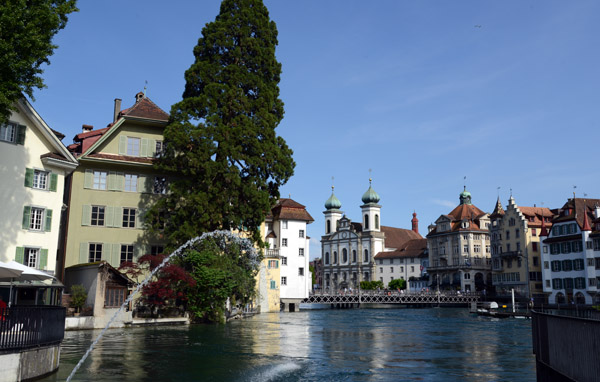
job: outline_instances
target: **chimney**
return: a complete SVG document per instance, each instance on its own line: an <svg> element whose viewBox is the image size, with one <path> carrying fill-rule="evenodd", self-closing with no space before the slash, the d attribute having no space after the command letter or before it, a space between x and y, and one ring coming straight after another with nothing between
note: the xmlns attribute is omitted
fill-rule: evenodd
<svg viewBox="0 0 600 382"><path fill-rule="evenodd" d="M135 95L136 103L140 102L144 97L145 99L145 94L143 92L139 92Z"/></svg>
<svg viewBox="0 0 600 382"><path fill-rule="evenodd" d="M115 98L114 103L114 115L113 122L116 122L118 118L118 116L121 110L121 101L123 101L119 98Z"/></svg>
<svg viewBox="0 0 600 382"><path fill-rule="evenodd" d="M83 124L82 127L82 133L85 133L93 130L93 125L91 125Z"/></svg>
<svg viewBox="0 0 600 382"><path fill-rule="evenodd" d="M413 231L418 234L419 234L418 225L419 220L415 217L417 216L416 212L413 212L413 217L411 221L412 225L412 231Z"/></svg>

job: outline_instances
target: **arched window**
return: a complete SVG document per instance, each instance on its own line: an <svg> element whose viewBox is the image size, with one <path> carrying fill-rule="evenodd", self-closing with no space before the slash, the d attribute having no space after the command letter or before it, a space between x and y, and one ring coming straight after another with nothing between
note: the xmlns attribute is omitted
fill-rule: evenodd
<svg viewBox="0 0 600 382"><path fill-rule="evenodd" d="M369 261L369 254L367 249L365 249L364 252L364 258L363 262L366 263L370 262Z"/></svg>
<svg viewBox="0 0 600 382"><path fill-rule="evenodd" d="M357 255L356 250L353 250L352 253L352 262L355 263L357 262Z"/></svg>
<svg viewBox="0 0 600 382"><path fill-rule="evenodd" d="M326 232L328 235L331 231L331 222L332 221L328 220L326 222Z"/></svg>
<svg viewBox="0 0 600 382"><path fill-rule="evenodd" d="M347 263L348 259L347 249L345 248L343 248L342 253L343 263Z"/></svg>
<svg viewBox="0 0 600 382"><path fill-rule="evenodd" d="M379 217L376 213L375 218L375 229L379 229Z"/></svg>
<svg viewBox="0 0 600 382"><path fill-rule="evenodd" d="M329 252L326 252L325 255L325 264L329 264L330 262L330 257Z"/></svg>
<svg viewBox="0 0 600 382"><path fill-rule="evenodd" d="M368 214L365 214L364 219L364 227L366 230L369 229L369 219Z"/></svg>
<svg viewBox="0 0 600 382"><path fill-rule="evenodd" d="M338 262L338 256L336 251L334 251L333 254L333 264L337 264Z"/></svg>

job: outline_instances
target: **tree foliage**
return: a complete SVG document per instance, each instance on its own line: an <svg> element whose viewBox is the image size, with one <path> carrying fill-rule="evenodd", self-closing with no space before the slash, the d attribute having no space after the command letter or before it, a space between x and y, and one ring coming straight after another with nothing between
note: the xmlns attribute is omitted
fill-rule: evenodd
<svg viewBox="0 0 600 382"><path fill-rule="evenodd" d="M403 279L393 279L395 280L391 280L388 284L388 288L396 290L398 289L402 290L406 289L406 281Z"/></svg>
<svg viewBox="0 0 600 382"><path fill-rule="evenodd" d="M52 39L57 32L65 27L70 13L77 11L76 0L4 0L0 6L0 122L5 122L9 117L12 104L20 98L24 92L33 99L33 89L46 87L41 76L43 72L42 65L50 63L48 57L52 55L57 46L52 43Z"/></svg>
<svg viewBox="0 0 600 382"><path fill-rule="evenodd" d="M157 170L172 174L169 194L160 200L149 213L152 229L163 233L168 248L172 249L203 232L244 228L255 242L262 244L259 227L279 194L279 187L287 182L293 173L292 151L275 131L284 114L283 103L279 98L280 63L276 60L277 30L261 0L224 0L214 22L206 24L194 50L195 61L185 73L186 84L183 99L171 108L171 123L164 130L165 150L157 163Z"/></svg>
<svg viewBox="0 0 600 382"><path fill-rule="evenodd" d="M188 309L196 320L201 320L215 322L222 322L224 317L224 308L228 298L234 303L246 303L255 296L255 277L258 270L259 262L245 254L237 243L226 242L221 238L211 238L205 240L186 252L181 258L182 265L191 275L195 282L195 286L188 291Z"/></svg>
<svg viewBox="0 0 600 382"><path fill-rule="evenodd" d="M364 290L373 290L378 288L383 290L384 286L384 285L382 281L376 280L378 281L361 281L360 284L360 288Z"/></svg>
<svg viewBox="0 0 600 382"><path fill-rule="evenodd" d="M70 302L70 306L74 308L79 312L84 305L87 299L87 292L84 286L80 284L76 284L71 286L70 291L71 298Z"/></svg>

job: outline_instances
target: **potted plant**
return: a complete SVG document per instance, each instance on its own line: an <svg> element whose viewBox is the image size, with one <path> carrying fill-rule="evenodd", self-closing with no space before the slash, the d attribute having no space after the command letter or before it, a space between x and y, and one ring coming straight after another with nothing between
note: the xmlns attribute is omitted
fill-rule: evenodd
<svg viewBox="0 0 600 382"><path fill-rule="evenodd" d="M85 287L82 285L72 285L71 288L71 301L70 303L71 307L75 308L76 310L75 316L79 316L80 310L84 306L87 299L87 293Z"/></svg>

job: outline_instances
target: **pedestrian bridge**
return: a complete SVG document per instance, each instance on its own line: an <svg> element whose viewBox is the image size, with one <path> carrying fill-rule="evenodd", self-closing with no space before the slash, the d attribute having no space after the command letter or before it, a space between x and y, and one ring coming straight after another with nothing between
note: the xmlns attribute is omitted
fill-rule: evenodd
<svg viewBox="0 0 600 382"><path fill-rule="evenodd" d="M367 291L344 292L336 293L327 292L319 293L314 293L300 302L304 303L337 304L394 304L417 305L468 304L480 302L480 293L430 292L417 292Z"/></svg>

